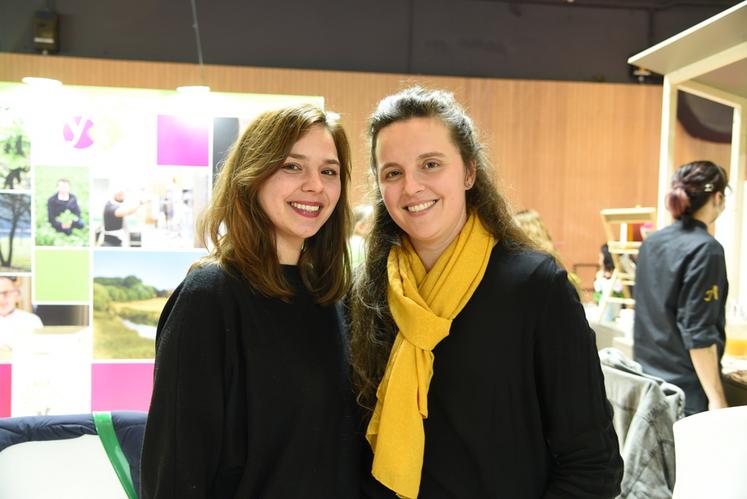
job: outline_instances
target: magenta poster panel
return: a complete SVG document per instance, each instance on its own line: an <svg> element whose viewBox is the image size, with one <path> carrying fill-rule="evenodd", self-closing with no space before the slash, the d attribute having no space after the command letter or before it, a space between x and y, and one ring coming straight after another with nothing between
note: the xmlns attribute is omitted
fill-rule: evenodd
<svg viewBox="0 0 747 499"><path fill-rule="evenodd" d="M92 368L92 411L130 410L135 411L148 411L152 391L154 362L121 362L119 363L93 363Z"/></svg>
<svg viewBox="0 0 747 499"><path fill-rule="evenodd" d="M158 115L157 122L157 165L209 166L209 127L212 123L198 121L187 117L168 115Z"/></svg>
<svg viewBox="0 0 747 499"><path fill-rule="evenodd" d="M11 417L11 364L0 364L0 417Z"/></svg>

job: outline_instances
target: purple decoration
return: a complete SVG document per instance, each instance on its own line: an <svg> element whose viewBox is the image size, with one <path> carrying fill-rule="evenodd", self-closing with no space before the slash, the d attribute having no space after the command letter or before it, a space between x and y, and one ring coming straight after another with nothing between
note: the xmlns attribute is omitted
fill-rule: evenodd
<svg viewBox="0 0 747 499"><path fill-rule="evenodd" d="M168 115L158 115L157 126L157 165L199 166L209 166L209 122L200 123L185 117Z"/></svg>
<svg viewBox="0 0 747 499"><path fill-rule="evenodd" d="M63 136L66 142L70 142L73 147L80 149L87 148L94 144L89 132L93 125L93 123L90 119L80 116L76 116L64 123L63 130Z"/></svg>

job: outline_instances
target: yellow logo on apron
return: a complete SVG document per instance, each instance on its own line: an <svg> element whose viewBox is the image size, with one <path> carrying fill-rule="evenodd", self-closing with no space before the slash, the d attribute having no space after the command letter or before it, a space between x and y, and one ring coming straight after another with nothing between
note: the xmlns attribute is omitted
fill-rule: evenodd
<svg viewBox="0 0 747 499"><path fill-rule="evenodd" d="M710 302L713 300L718 300L719 298L718 286L716 285L712 285L714 286L710 289L706 291L704 301L706 302Z"/></svg>

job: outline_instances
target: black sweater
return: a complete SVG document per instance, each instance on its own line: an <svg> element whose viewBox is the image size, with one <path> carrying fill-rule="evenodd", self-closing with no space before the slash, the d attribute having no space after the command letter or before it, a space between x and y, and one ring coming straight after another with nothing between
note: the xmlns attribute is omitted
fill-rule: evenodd
<svg viewBox="0 0 747 499"><path fill-rule="evenodd" d="M596 499L616 497L622 475L622 463L607 401L593 334L586 321L584 312L565 274L549 257L527 252L511 253L498 244L493 251L484 277L467 305L454 320L449 335L435 347L434 373L428 396L429 417L425 421L425 454L419 498ZM362 466L363 488L365 497L394 497L370 475L371 451L366 442Z"/></svg>
<svg viewBox="0 0 747 499"><path fill-rule="evenodd" d="M353 444L352 401L344 346L334 307L318 306L304 289L296 267L284 266L284 273L297 292L291 304L257 295L244 280L232 277L214 265L191 272L167 302L158 327L154 390L147 424L142 459L142 499L241 498L354 498Z"/></svg>

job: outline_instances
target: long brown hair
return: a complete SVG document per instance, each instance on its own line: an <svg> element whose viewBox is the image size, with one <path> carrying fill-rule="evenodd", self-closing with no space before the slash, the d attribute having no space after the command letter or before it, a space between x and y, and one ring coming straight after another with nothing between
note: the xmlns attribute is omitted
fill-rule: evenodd
<svg viewBox="0 0 747 499"><path fill-rule="evenodd" d="M491 176L492 168L478 139L477 132L471 120L449 92L412 87L387 97L381 101L369 120L369 131L371 142L371 163L372 177L376 178L377 166L375 152L378 134L383 128L397 122L415 118L437 118L448 128L453 142L458 148L465 167L476 165L475 183L466 193L467 212L476 212L487 229L498 240L512 249L533 248L533 244L513 222L510 208L493 183ZM397 329L387 303L387 259L391 246L401 244L403 233L387 212L378 184L373 185L374 215L373 227L368 235L366 260L356 277L350 299L351 319L351 341L353 377L360 405L370 411L376 403L376 390L384 372Z"/></svg>
<svg viewBox="0 0 747 499"><path fill-rule="evenodd" d="M350 149L345 132L336 119L332 119L319 108L308 104L299 104L263 113L252 122L234 145L216 181L211 204L201 219L199 233L203 242L212 242L211 254L197 265L214 262L229 272L238 272L262 295L289 300L293 294L292 288L284 277L277 254L274 226L260 205L259 193L265 181L281 167L296 142L315 125L323 126L332 134L340 164L341 195L330 217L316 234L305 240L298 263L301 276L305 286L321 304L329 304L343 297L350 285L350 259L347 249L347 240L350 230L350 216L347 191L350 175Z"/></svg>

